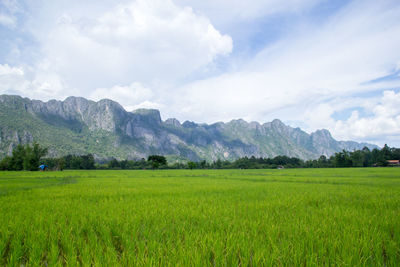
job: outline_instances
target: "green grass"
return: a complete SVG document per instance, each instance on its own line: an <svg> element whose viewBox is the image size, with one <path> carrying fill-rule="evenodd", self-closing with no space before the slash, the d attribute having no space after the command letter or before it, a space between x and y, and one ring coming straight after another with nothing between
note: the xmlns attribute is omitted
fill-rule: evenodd
<svg viewBox="0 0 400 267"><path fill-rule="evenodd" d="M400 262L400 168L366 168L358 169L231 170L106 171L22 172L0 172L0 266L76 265L115 266L270 266L397 266Z"/></svg>

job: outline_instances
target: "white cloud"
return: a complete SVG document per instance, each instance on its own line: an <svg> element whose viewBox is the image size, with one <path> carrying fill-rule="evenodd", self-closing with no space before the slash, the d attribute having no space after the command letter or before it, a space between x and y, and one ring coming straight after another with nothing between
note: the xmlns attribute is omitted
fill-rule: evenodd
<svg viewBox="0 0 400 267"><path fill-rule="evenodd" d="M18 0L2 0L1 3L10 13L14 13L21 12L21 8L19 2L18 4Z"/></svg>
<svg viewBox="0 0 400 267"><path fill-rule="evenodd" d="M256 19L262 17L270 16L282 13L287 14L302 12L304 10L311 7L320 1L314 0L288 0L284 1L278 0L250 0L246 1L236 0L205 0L201 1L193 0L177 0L176 2L182 5L189 5L199 12L205 13L211 18L213 22L220 24L234 23L240 21Z"/></svg>
<svg viewBox="0 0 400 267"><path fill-rule="evenodd" d="M24 72L21 68L15 67L11 67L7 64L1 65L0 63L0 94L17 94L26 89L27 89L29 82L25 80L24 76Z"/></svg>
<svg viewBox="0 0 400 267"><path fill-rule="evenodd" d="M13 29L17 26L17 18L16 14L20 13L21 9L19 3L15 0L2 0L0 3L0 11L2 11L0 14L0 25Z"/></svg>
<svg viewBox="0 0 400 267"><path fill-rule="evenodd" d="M1 65L0 63L0 76L12 75L16 75L20 76L24 75L22 68L12 67L11 67L7 64Z"/></svg>
<svg viewBox="0 0 400 267"><path fill-rule="evenodd" d="M98 101L99 100L105 98L111 99L119 103L124 106L128 110L132 110L136 106L141 104L147 101L153 97L153 91L139 83L135 82L127 86L120 86L118 85L111 88L102 88L96 89L92 94L91 92L90 98Z"/></svg>
<svg viewBox="0 0 400 267"><path fill-rule="evenodd" d="M79 88L83 95L89 95L91 90L102 87L111 87L116 84L129 84L134 81L148 84L158 80L173 83L206 66L219 56L229 54L232 49L232 40L228 35L224 35L217 31L206 17L195 14L191 8L183 8L176 5L170 0L139 0L124 4L120 4L110 10L95 17L77 17L65 11L58 16L57 23L52 22L48 25L36 24L32 30L42 46L43 57L49 62L51 69L61 75L72 88Z"/></svg>
<svg viewBox="0 0 400 267"><path fill-rule="evenodd" d="M91 93L90 98L96 101L100 100L105 98L113 100L117 102L123 106L127 111L132 111L143 108L148 109L161 109L165 108L165 106L155 101L149 100L156 98L154 92L149 88L138 82L135 82L129 85L125 86L117 85L110 88L99 88Z"/></svg>
<svg viewBox="0 0 400 267"><path fill-rule="evenodd" d="M113 0L51 2L39 0L27 3L30 15L26 25L35 39L30 59L37 61L31 64L0 65L0 92L14 92L36 98L47 99L51 97L62 98L68 95L79 95L94 99L109 98L116 100L129 110L142 107L153 108L162 108L162 115L201 122L211 122L241 118L263 122L278 118L287 121L303 121L307 130L329 128L337 138L368 140L369 135L377 140L387 133L397 140L394 131L382 130L390 127L396 129L398 113L395 102L389 105L389 99L365 98L357 95L365 92L400 88L400 80L394 79L371 83L367 82L399 70L400 54L400 6L396 0L371 1L351 0L336 14L331 13L314 25L309 25L310 10L327 0L252 0L248 1L230 0L201 1L165 0L122 0L117 6ZM238 58L252 54L246 52L232 53L234 42L230 36L238 36L247 42L248 47L261 44L246 38L259 30L267 38L270 30L262 23L281 15L289 20L292 14L296 18L282 36L277 37L252 58ZM337 112L349 109L356 109L349 119L336 121L333 115ZM357 107L368 111L369 117L357 111ZM21 47L19 59L28 53ZM225 68L233 71L216 75ZM218 69L220 61L227 65ZM375 129L369 129L367 125L374 125ZM203 80L193 80L202 75ZM246 29L250 25L258 29ZM397 95L389 97L396 99Z"/></svg>
<svg viewBox="0 0 400 267"><path fill-rule="evenodd" d="M156 109L161 110L159 109L165 108L165 106L161 104L155 102L149 101L146 100L136 105L132 106L128 106L127 105L126 110L131 111L133 111L137 109ZM162 113L161 115L163 115Z"/></svg>
<svg viewBox="0 0 400 267"><path fill-rule="evenodd" d="M369 81L390 74L396 67L400 59L400 25L398 19L400 15L400 6L392 2L356 1L331 18L326 24L303 29L261 51L250 63L243 66L240 71L224 74L219 76L190 83L181 87L171 113L178 114L179 118L189 118L193 120L210 122L218 120L229 120L233 118L245 118L249 120L267 121L277 117L286 120L303 120L313 125L309 129L326 127L332 130L334 135L341 136L334 126L334 119L330 117L339 107L331 106L327 107L324 103L329 99L345 99L358 93L400 87L400 81L396 80L377 83L366 83ZM291 110L285 114L280 111ZM352 103L347 102L349 107ZM307 106L312 104L313 108Z"/></svg>
<svg viewBox="0 0 400 267"><path fill-rule="evenodd" d="M68 96L68 92L63 91L66 86L63 80L57 75L53 73L38 72L31 76L28 69L26 72L23 67L12 67L7 64L1 65L0 63L0 94L16 94L35 99L49 100L56 95L62 98Z"/></svg>
<svg viewBox="0 0 400 267"><path fill-rule="evenodd" d="M382 97L376 100L374 107L372 110L372 115L364 117L360 117L358 111L353 111L350 117L346 120L340 120L336 122L333 128L336 135L341 138L351 140L351 139L368 140L377 140L382 146L385 141L385 139L389 137L392 142L395 141L400 142L400 92L396 93L393 91L385 91Z"/></svg>
<svg viewBox="0 0 400 267"><path fill-rule="evenodd" d="M16 18L13 16L8 15L3 13L0 13L0 25L6 26L7 27L14 28L16 25Z"/></svg>

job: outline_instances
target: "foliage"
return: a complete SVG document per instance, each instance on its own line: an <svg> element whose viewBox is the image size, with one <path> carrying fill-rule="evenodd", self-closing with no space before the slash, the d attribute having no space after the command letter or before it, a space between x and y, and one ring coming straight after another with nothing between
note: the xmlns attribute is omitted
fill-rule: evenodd
<svg viewBox="0 0 400 267"><path fill-rule="evenodd" d="M197 164L195 162L189 161L187 164L187 165L189 169L193 169L197 167Z"/></svg>
<svg viewBox="0 0 400 267"><path fill-rule="evenodd" d="M361 167L384 166L388 166L387 160L400 160L400 148L390 148L386 145L380 150L375 148L372 151L365 147L361 150L350 152L344 150L341 152L335 153L335 155L328 159L324 158L317 161L313 160L304 162L304 167L314 167L312 168L321 167Z"/></svg>
<svg viewBox="0 0 400 267"><path fill-rule="evenodd" d="M167 165L167 161L165 157L160 155L152 155L148 157L148 161L151 162L151 165L153 169L158 169L160 166Z"/></svg>
<svg viewBox="0 0 400 267"><path fill-rule="evenodd" d="M18 145L13 151L11 157L5 157L0 163L0 170L20 170L37 171L39 166L41 163L41 158L47 154L47 148L40 147L40 145L36 143L33 143L32 146L28 144L29 145Z"/></svg>
<svg viewBox="0 0 400 267"><path fill-rule="evenodd" d="M40 161L42 157L44 157L47 153L47 148L41 148L39 144L35 143L31 146L27 145L25 148L25 154L23 158L23 164L24 170L26 170L33 171L38 170L38 166L40 165Z"/></svg>
<svg viewBox="0 0 400 267"><path fill-rule="evenodd" d="M148 161L160 163L158 164L162 165L166 165L167 163L167 161L165 157L160 155L152 155L148 157Z"/></svg>
<svg viewBox="0 0 400 267"><path fill-rule="evenodd" d="M87 155L68 155L64 157L52 159L50 158L44 160L44 162L48 165L50 169L58 170L69 169L87 169L85 170L95 169L95 162L94 157L91 153Z"/></svg>
<svg viewBox="0 0 400 267"><path fill-rule="evenodd" d="M95 162L94 157L91 153L86 155L68 155L62 158L61 158L64 163L65 170L66 169L78 169L76 170L83 169L95 169Z"/></svg>
<svg viewBox="0 0 400 267"><path fill-rule="evenodd" d="M329 158L323 155L315 160L304 161L298 158L283 156L277 156L273 158L267 158L245 157L232 161L218 159L210 163L204 160L197 162L189 161L185 163L181 162L176 162L169 165L165 156L159 155L152 155L148 156L147 160L143 158L139 160L120 160L113 158L102 163L96 163L94 156L92 154L82 155L69 155L59 158L49 158L42 160L49 168L54 170L73 169L77 170L82 169L156 169L160 168L165 169L274 169L280 166L287 168L322 168L345 167L361 167L384 166L388 165L387 160L392 159L400 159L400 149L396 148L391 148L386 145L380 150L376 149L370 150L366 147L360 150L350 152L344 150L335 154ZM39 160L46 151L42 151L38 144L35 144L31 147L17 146L13 151L12 157L5 157L0 163L0 170L36 170Z"/></svg>

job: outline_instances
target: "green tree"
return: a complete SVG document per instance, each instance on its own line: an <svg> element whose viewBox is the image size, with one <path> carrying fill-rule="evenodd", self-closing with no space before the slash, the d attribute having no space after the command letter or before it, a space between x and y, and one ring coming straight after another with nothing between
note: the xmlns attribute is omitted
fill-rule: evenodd
<svg viewBox="0 0 400 267"><path fill-rule="evenodd" d="M204 169L207 168L207 164L208 165L206 161L204 160L200 162L200 168Z"/></svg>
<svg viewBox="0 0 400 267"><path fill-rule="evenodd" d="M62 171L65 167L65 159L63 158L59 158L55 160L57 161L56 162L55 166L56 170L58 170Z"/></svg>
<svg viewBox="0 0 400 267"><path fill-rule="evenodd" d="M363 165L364 167L368 167L373 165L372 158L372 154L369 148L368 147L364 147L362 150L362 151L364 155L364 161Z"/></svg>
<svg viewBox="0 0 400 267"><path fill-rule="evenodd" d="M381 148L381 153L385 161L386 160L392 159L392 149L389 148L387 144L386 143L382 149Z"/></svg>
<svg viewBox="0 0 400 267"><path fill-rule="evenodd" d="M151 161L151 165L153 170L156 169L158 169L160 165L157 161Z"/></svg>
<svg viewBox="0 0 400 267"><path fill-rule="evenodd" d="M23 170L24 166L25 151L25 147L23 145L19 144L16 148L13 149L12 154L10 168L10 170Z"/></svg>
<svg viewBox="0 0 400 267"><path fill-rule="evenodd" d="M334 163L336 167L351 167L352 165L352 163L349 152L344 150L341 152L335 153L334 159Z"/></svg>
<svg viewBox="0 0 400 267"><path fill-rule="evenodd" d="M41 158L47 154L47 148L41 148L39 144L35 143L34 143L32 147L28 145L26 146L25 150L25 154L23 162L24 170L34 171L38 170L40 163Z"/></svg>
<svg viewBox="0 0 400 267"><path fill-rule="evenodd" d="M120 164L118 160L114 158L108 163L108 168L111 169L116 169L120 168Z"/></svg>
<svg viewBox="0 0 400 267"><path fill-rule="evenodd" d="M398 148L392 148L392 159L396 159L400 160L400 149Z"/></svg>
<svg viewBox="0 0 400 267"><path fill-rule="evenodd" d="M214 162L213 165L214 168L218 169L222 168L222 162L218 157L217 161Z"/></svg>
<svg viewBox="0 0 400 267"><path fill-rule="evenodd" d="M148 161L152 161L157 162L162 165L166 165L167 163L167 161L165 157L160 155L151 155L148 157Z"/></svg>
<svg viewBox="0 0 400 267"><path fill-rule="evenodd" d="M1 160L0 163L0 170L11 170L12 168L12 157L8 156L7 156Z"/></svg>
<svg viewBox="0 0 400 267"><path fill-rule="evenodd" d="M364 165L365 155L362 150L357 150L355 151L350 153L351 160L352 162L352 166L355 167L363 167Z"/></svg>
<svg viewBox="0 0 400 267"><path fill-rule="evenodd" d="M28 145L24 146L20 144L13 150L11 157L6 157L1 161L0 165L0 169L5 170L25 170L34 171L38 170L40 163L41 158L47 154L47 148L42 148L39 144L35 143L32 146Z"/></svg>
<svg viewBox="0 0 400 267"><path fill-rule="evenodd" d="M82 169L82 158L78 156L74 155L75 156L72 156L70 163L70 168L72 169L79 170L77 169Z"/></svg>
<svg viewBox="0 0 400 267"><path fill-rule="evenodd" d="M91 154L86 154L88 155L83 155L81 156L82 160L81 164L81 168L87 170L91 169L95 169L95 163L94 156Z"/></svg>
<svg viewBox="0 0 400 267"><path fill-rule="evenodd" d="M190 160L187 164L188 168L192 170L192 169L196 168L197 164L195 162L191 161Z"/></svg>
<svg viewBox="0 0 400 267"><path fill-rule="evenodd" d="M148 157L148 162L150 162L153 169L157 169L162 165L167 165L167 161L165 157L160 155L152 155Z"/></svg>
<svg viewBox="0 0 400 267"><path fill-rule="evenodd" d="M328 167L329 165L328 160L325 155L321 155L316 163L317 167L322 168Z"/></svg>

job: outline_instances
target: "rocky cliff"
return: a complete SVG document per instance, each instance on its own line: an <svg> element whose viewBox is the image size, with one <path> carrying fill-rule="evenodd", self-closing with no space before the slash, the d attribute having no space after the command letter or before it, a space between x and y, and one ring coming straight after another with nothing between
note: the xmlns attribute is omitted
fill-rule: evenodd
<svg viewBox="0 0 400 267"><path fill-rule="evenodd" d="M162 121L158 110L140 109L133 112L126 112L122 106L115 102L107 99L96 102L79 97L69 97L63 101L52 100L47 102L32 100L18 96L2 95L0 99L0 154L3 156L10 153L15 146L20 143L30 143L34 141L48 147L51 156L70 154L94 153L97 158L138 158L145 157L151 154L159 154L195 160L235 159L243 156L271 157L283 155L305 159L317 158L321 155L329 156L343 149L349 150L360 149L366 146L373 148L377 146L363 143L336 141L327 130L319 130L313 133L309 134L298 128L289 127L278 120L262 124L255 122L247 122L243 120L233 120L227 123L201 124L187 121L182 123L173 118Z"/></svg>

